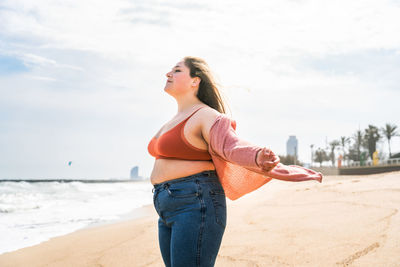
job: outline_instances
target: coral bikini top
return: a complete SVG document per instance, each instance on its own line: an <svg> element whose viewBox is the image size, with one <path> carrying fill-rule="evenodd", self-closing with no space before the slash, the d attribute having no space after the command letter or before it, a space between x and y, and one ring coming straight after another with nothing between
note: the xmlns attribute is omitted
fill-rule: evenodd
<svg viewBox="0 0 400 267"><path fill-rule="evenodd" d="M200 149L195 147L188 142L184 135L184 127L189 118L198 111L201 107L196 110L189 116L177 125L157 138L153 137L148 145L148 151L151 155L157 159L172 159L195 160L203 160L207 161L211 160L211 156L207 149Z"/></svg>

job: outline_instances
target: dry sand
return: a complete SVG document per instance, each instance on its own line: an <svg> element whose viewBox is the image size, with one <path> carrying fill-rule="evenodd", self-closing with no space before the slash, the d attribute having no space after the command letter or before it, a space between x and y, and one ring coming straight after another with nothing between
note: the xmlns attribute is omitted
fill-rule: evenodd
<svg viewBox="0 0 400 267"><path fill-rule="evenodd" d="M400 206L400 171L388 173L358 176L325 176L323 183L310 182L292 183L273 180L258 190L235 201L228 201L228 223L216 264L220 267L233 266L400 266L400 215L398 210ZM156 222L157 216L153 206L148 206L147 215L139 219L126 221L83 229L64 236L53 238L38 245L0 255L0 266L105 266L109 267L128 266L163 266L158 246Z"/></svg>

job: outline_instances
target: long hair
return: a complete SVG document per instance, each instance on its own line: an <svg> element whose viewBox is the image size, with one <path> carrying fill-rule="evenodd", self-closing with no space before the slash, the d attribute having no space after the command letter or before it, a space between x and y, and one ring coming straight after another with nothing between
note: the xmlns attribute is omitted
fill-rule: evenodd
<svg viewBox="0 0 400 267"><path fill-rule="evenodd" d="M187 56L183 59L185 64L190 70L190 74L191 78L198 77L201 79L198 90L197 95L199 100L221 113L226 113L226 108L227 106L220 93L216 82L207 63L202 59L198 57Z"/></svg>

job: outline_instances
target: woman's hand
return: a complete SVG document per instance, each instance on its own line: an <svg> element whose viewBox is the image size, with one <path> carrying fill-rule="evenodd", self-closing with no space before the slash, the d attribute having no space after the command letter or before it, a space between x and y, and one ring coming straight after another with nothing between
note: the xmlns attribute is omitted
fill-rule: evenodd
<svg viewBox="0 0 400 267"><path fill-rule="evenodd" d="M270 172L280 161L279 157L274 154L270 149L264 147L262 150L257 153L256 160L256 164L264 171Z"/></svg>

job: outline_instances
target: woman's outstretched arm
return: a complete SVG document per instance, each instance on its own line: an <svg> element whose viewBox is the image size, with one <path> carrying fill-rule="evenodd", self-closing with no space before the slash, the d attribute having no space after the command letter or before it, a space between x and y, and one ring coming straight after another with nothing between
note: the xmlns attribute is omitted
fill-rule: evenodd
<svg viewBox="0 0 400 267"><path fill-rule="evenodd" d="M220 115L215 118L214 122L210 128L210 133L208 137L209 147L209 151L212 155L216 155L224 160L243 167L254 172L276 179L288 181L295 181L318 180L320 183L322 179L322 174L318 172L296 165L285 165L279 162L279 157L274 154L270 149L261 147L250 143L238 137L235 131L235 121L225 116Z"/></svg>
<svg viewBox="0 0 400 267"><path fill-rule="evenodd" d="M228 161L246 167L259 169L265 172L272 170L280 161L279 157L274 154L270 149L254 145L238 137L235 131L236 125L234 120L224 121L221 123L227 124L218 128L223 129L223 134L219 133L212 137L210 135L211 129L215 124L216 121L221 114L213 109L204 109L202 119L202 133L204 140L208 143L210 148L210 142L213 142L214 151L210 151L210 153L217 152L218 150L218 155ZM216 137L218 136L223 136L223 141Z"/></svg>

